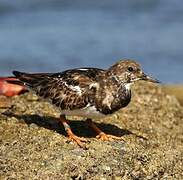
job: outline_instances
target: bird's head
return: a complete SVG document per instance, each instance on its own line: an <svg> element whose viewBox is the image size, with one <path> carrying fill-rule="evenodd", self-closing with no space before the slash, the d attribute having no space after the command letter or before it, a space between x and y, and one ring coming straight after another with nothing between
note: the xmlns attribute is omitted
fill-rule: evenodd
<svg viewBox="0 0 183 180"><path fill-rule="evenodd" d="M110 76L118 81L118 82L126 84L129 84L139 80L143 80L155 83L159 83L159 81L145 74L142 70L139 64L136 62L132 60L120 60L112 66L107 70L107 75Z"/></svg>

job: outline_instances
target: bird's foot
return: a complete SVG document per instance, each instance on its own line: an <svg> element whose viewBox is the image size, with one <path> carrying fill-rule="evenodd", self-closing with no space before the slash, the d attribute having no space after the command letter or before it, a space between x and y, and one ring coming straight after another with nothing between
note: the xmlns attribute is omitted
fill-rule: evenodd
<svg viewBox="0 0 183 180"><path fill-rule="evenodd" d="M83 143L87 142L87 138L86 140L85 138L76 136L71 130L72 129L68 129L67 132L69 139L70 140L74 142L80 147L84 149L87 149L86 145Z"/></svg>
<svg viewBox="0 0 183 180"><path fill-rule="evenodd" d="M122 137L115 136L113 135L103 133L105 132L101 132L95 137L98 139L103 140L101 141L106 141L119 140L123 140Z"/></svg>
<svg viewBox="0 0 183 180"><path fill-rule="evenodd" d="M87 138L86 140L85 138L76 136L72 131L71 128L67 122L66 117L65 119L65 115L60 115L60 119L59 117L58 120L60 123L61 121L67 134L69 138L69 140L73 141L74 142L80 147L84 149L87 149L86 145L83 143L87 142Z"/></svg>
<svg viewBox="0 0 183 180"><path fill-rule="evenodd" d="M93 123L91 119L87 119L87 122L92 129L98 134L96 137L96 138L101 140L104 141L120 140L124 140L122 139L124 138L116 136L112 135L106 134L101 130Z"/></svg>

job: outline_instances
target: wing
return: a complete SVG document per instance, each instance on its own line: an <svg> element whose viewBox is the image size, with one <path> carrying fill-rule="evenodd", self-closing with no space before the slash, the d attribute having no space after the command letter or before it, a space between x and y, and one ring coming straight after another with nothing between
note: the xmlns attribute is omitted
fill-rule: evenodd
<svg viewBox="0 0 183 180"><path fill-rule="evenodd" d="M97 77L105 70L94 68L82 68L80 69L75 69L69 70L59 73L50 73L34 74L30 74L14 71L13 73L23 84L27 86L35 92L36 92L36 94L44 99L51 101L51 103L62 109L60 110L72 110L86 107L88 104L92 104L95 94L98 83L97 82Z"/></svg>

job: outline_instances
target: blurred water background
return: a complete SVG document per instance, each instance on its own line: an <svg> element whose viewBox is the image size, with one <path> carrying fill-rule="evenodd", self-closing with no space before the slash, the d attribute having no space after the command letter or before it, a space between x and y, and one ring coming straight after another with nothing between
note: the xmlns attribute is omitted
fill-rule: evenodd
<svg viewBox="0 0 183 180"><path fill-rule="evenodd" d="M33 72L58 72L68 68L79 67L94 66L102 68L106 68L112 64L117 60L123 58L130 58L135 59L143 65L143 69L147 72L165 83L183 83L183 0L127 0L123 1L119 0L94 0L90 1L82 0L0 0L0 76L11 75L12 70L17 70Z"/></svg>

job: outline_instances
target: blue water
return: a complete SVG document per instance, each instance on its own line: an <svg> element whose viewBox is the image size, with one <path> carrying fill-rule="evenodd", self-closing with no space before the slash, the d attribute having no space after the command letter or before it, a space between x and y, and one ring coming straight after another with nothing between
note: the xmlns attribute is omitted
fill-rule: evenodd
<svg viewBox="0 0 183 180"><path fill-rule="evenodd" d="M144 70L164 83L183 83L183 0L128 0L124 1L118 0L91 0L93 1L80 0L0 0L0 76L11 75L11 71L15 69L17 70L33 72L57 72L68 68L79 67L94 66L102 68L106 68L112 64L117 60L123 58L131 58L136 60L142 64Z"/></svg>

